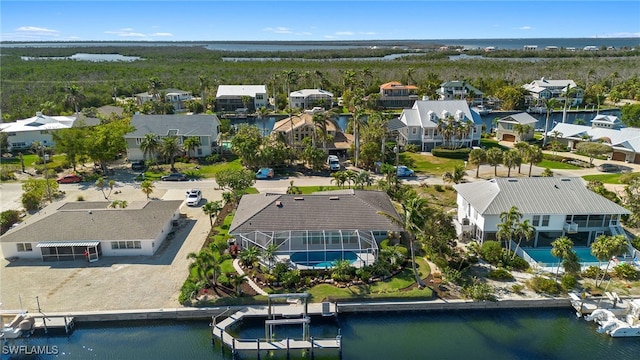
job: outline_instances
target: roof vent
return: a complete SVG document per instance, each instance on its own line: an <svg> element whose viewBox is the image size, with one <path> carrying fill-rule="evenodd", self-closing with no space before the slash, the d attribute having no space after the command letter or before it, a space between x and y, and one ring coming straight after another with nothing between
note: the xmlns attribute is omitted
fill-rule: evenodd
<svg viewBox="0 0 640 360"><path fill-rule="evenodd" d="M277 201L276 200L275 205L280 208L283 206L281 202L282 201Z"/></svg>
<svg viewBox="0 0 640 360"><path fill-rule="evenodd" d="M518 182L518 180L516 179L509 179L506 181L511 182Z"/></svg>
<svg viewBox="0 0 640 360"><path fill-rule="evenodd" d="M296 201L300 201L304 200L304 197L294 197L295 202Z"/></svg>
<svg viewBox="0 0 640 360"><path fill-rule="evenodd" d="M329 197L329 200L339 200L339 197L337 196L333 196Z"/></svg>
<svg viewBox="0 0 640 360"><path fill-rule="evenodd" d="M568 178L562 178L561 181L568 182L572 180Z"/></svg>

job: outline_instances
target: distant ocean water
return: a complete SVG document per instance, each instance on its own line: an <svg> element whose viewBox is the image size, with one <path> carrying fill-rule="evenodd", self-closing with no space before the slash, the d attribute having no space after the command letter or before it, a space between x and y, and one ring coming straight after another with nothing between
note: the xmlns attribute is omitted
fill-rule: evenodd
<svg viewBox="0 0 640 360"><path fill-rule="evenodd" d="M556 46L560 48L573 47L579 49L589 46L622 48L623 47L631 48L640 46L640 37L632 38L552 38L474 39L390 40L347 41L227 41L161 42L134 42L126 41L122 42L112 41L100 42L96 41L92 42L4 42L0 43L0 48L35 47L97 47L142 46L202 46L212 50L231 51L294 51L343 49L369 47L423 47L429 45L461 46L469 49L491 47L498 49L522 49L526 45L537 45L540 51L547 46Z"/></svg>

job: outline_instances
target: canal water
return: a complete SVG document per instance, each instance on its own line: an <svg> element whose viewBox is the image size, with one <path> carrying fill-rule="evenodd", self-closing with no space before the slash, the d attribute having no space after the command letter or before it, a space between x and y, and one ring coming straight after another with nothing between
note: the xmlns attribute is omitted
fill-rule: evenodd
<svg viewBox="0 0 640 360"><path fill-rule="evenodd" d="M342 314L337 318L311 318L311 335L317 338L334 336L339 328L343 338L343 359L529 359L637 359L640 352L640 338L613 338L605 334L598 334L594 324L575 317L575 312L571 308L543 309L473 311L403 312L352 314ZM212 347L208 321L137 321L131 322L80 324L70 336L59 335L46 337L38 336L12 342L13 345L44 346L56 354L22 357L7 355L7 344L3 344L3 358L74 359L231 359L229 349L223 356L219 345ZM233 331L239 338L264 337L263 321L250 320ZM275 329L275 338L300 337L301 333L299 326ZM316 354L316 359L338 359L337 352L321 355ZM303 358L301 351L292 352L291 359ZM261 353L261 359L269 359L268 353ZM242 357L256 359L255 355Z"/></svg>

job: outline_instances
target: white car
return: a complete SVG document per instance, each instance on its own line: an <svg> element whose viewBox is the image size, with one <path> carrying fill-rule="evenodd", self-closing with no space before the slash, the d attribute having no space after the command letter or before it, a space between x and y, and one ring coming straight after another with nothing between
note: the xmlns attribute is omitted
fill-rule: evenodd
<svg viewBox="0 0 640 360"><path fill-rule="evenodd" d="M327 161L327 163L329 166L330 171L338 171L341 169L341 165L338 157L334 155L329 155Z"/></svg>
<svg viewBox="0 0 640 360"><path fill-rule="evenodd" d="M188 191L187 192L187 200L186 202L187 206L197 206L200 202L202 198L202 193L200 189L192 189Z"/></svg>

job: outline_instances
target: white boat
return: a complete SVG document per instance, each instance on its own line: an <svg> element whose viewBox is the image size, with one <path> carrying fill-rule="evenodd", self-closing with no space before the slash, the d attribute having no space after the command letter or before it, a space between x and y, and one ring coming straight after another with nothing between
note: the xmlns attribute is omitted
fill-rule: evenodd
<svg viewBox="0 0 640 360"><path fill-rule="evenodd" d="M486 115L491 113L492 111L491 109L487 108L482 105L478 105L474 107L471 108L480 115Z"/></svg>
<svg viewBox="0 0 640 360"><path fill-rule="evenodd" d="M11 321L7 323L4 323L4 314L3 317L2 328L0 331L0 339L14 339L20 337L24 334L25 335L30 335L33 330L34 320L28 317L26 313L19 313L13 317Z"/></svg>
<svg viewBox="0 0 640 360"><path fill-rule="evenodd" d="M612 311L605 309L596 309L590 315L585 316L585 320L589 321L593 321L599 324L598 331L600 333L606 333L613 337L633 337L640 336L640 299L636 299L631 301L627 301L626 311L622 314L616 315Z"/></svg>

